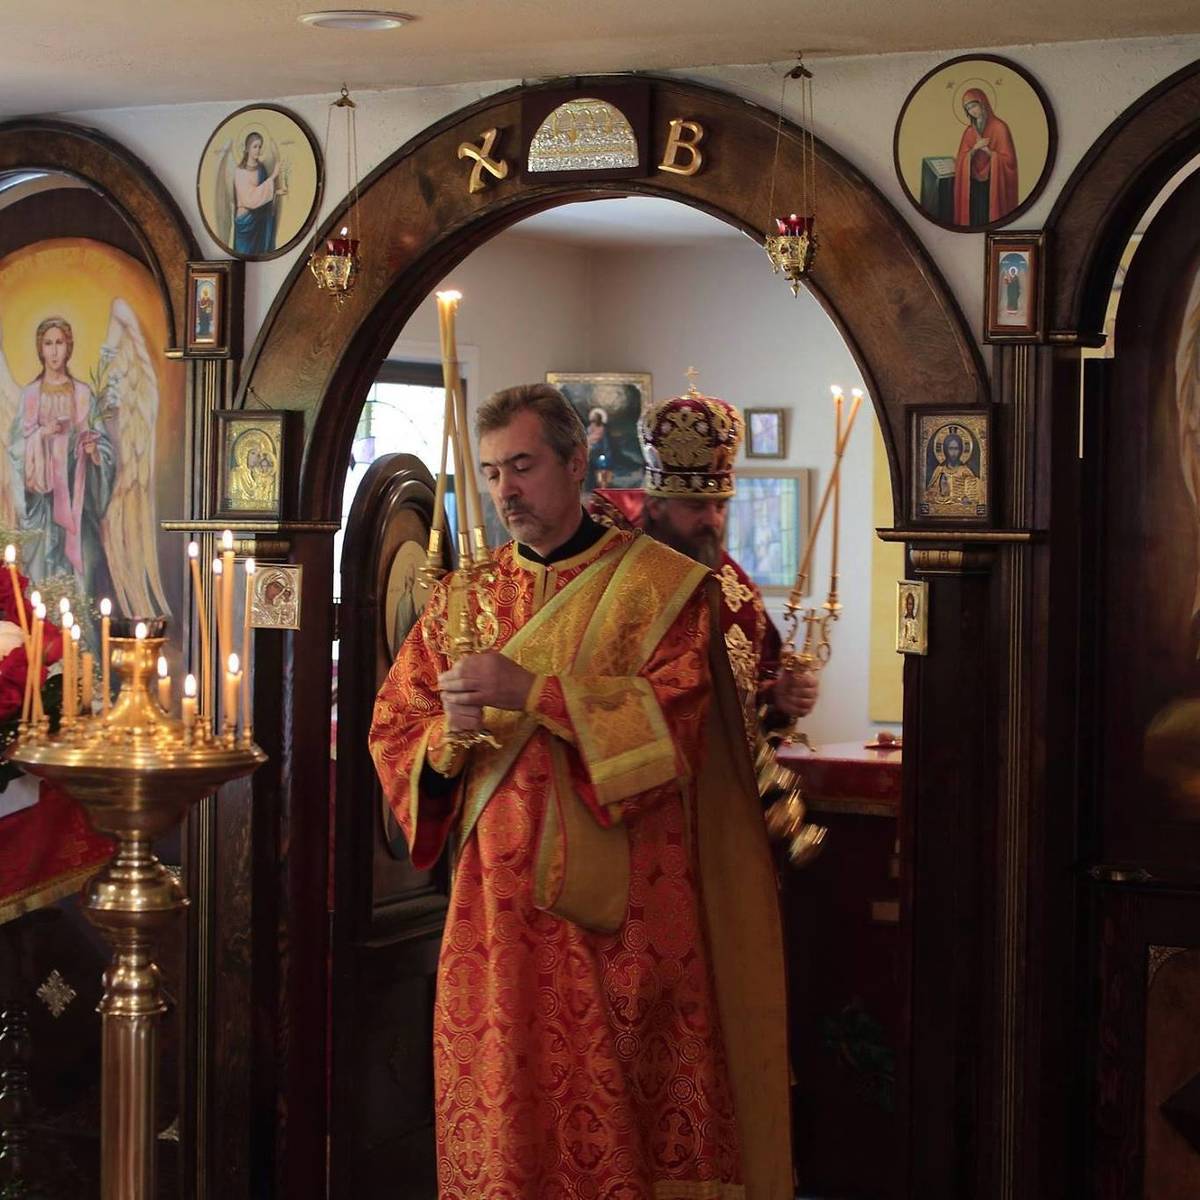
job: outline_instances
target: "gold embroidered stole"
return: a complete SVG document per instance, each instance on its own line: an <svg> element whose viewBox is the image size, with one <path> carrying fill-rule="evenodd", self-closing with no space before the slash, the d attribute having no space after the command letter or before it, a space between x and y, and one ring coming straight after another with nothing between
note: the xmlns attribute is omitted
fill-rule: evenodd
<svg viewBox="0 0 1200 1200"><path fill-rule="evenodd" d="M500 650L533 674L560 676L580 748L601 803L611 803L674 778L674 748L649 682L635 678L708 571L647 537L639 537L599 558L559 591ZM487 708L484 721L502 744L499 750L481 746L472 753L459 841L466 842L484 808L539 725L531 714ZM590 676L585 686L570 676ZM655 735L646 743L647 728Z"/></svg>

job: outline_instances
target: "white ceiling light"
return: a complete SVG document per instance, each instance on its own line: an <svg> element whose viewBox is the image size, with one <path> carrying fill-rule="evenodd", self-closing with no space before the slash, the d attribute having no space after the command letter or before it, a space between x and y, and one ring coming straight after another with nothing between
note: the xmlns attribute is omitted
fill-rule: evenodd
<svg viewBox="0 0 1200 1200"><path fill-rule="evenodd" d="M365 9L363 10L322 10L302 14L297 18L301 23L312 27L328 29L367 31L379 31L399 28L414 19L411 15L397 12Z"/></svg>

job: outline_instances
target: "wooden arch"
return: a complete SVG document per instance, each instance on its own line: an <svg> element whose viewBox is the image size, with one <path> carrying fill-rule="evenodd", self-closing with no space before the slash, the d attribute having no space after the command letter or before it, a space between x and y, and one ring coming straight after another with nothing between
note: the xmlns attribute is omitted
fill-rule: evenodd
<svg viewBox="0 0 1200 1200"><path fill-rule="evenodd" d="M186 262L199 256L194 238L178 206L147 166L127 149L94 130L60 121L22 118L0 125L0 172L43 170L73 176L104 197L120 215L145 252L145 258L162 296L172 343L167 350L183 346L185 314Z"/></svg>
<svg viewBox="0 0 1200 1200"><path fill-rule="evenodd" d="M528 183L522 180L518 155L523 96L558 85L512 88L459 111L421 133L372 172L359 190L365 273L340 311L316 288L303 261L297 264L266 319L248 363L242 392L271 407L303 409L307 417L299 515L306 519L337 519L341 473L363 396L389 346L431 287L477 246L519 219L546 208L598 195L641 194L677 199L726 220L760 241L766 220L778 117L761 107L698 84L651 78L650 164L661 163L671 119L694 120L705 128L703 169L690 178L654 169L644 179ZM916 237L882 194L850 164L822 143L817 143L820 246L810 284L841 330L862 369L883 426L899 498L901 465L895 447L903 445L905 405L931 401L972 405L986 401L987 379L976 345L946 284ZM456 157L460 143L476 143L489 128L501 131L493 154L510 159L510 172L473 195L467 190L471 164ZM785 197L800 193L800 131L784 122L776 194ZM331 232L343 222L345 202L326 225ZM764 286L772 285L764 262Z"/></svg>
<svg viewBox="0 0 1200 1200"><path fill-rule="evenodd" d="M1120 256L1141 214L1175 172L1200 150L1200 59L1172 75L1138 99L1101 134L1067 181L1045 225L1051 238L1047 312L1052 340L1100 343L1110 290Z"/></svg>

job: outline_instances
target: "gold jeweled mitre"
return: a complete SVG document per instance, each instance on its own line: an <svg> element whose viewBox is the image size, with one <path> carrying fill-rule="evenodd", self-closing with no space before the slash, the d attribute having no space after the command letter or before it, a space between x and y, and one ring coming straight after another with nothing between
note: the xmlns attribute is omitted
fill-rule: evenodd
<svg viewBox="0 0 1200 1200"><path fill-rule="evenodd" d="M728 498L734 494L733 464L743 436L743 418L734 406L718 398L702 395L692 384L686 394L657 402L648 409L639 422L639 433L646 465L644 488L646 495L667 498Z"/></svg>

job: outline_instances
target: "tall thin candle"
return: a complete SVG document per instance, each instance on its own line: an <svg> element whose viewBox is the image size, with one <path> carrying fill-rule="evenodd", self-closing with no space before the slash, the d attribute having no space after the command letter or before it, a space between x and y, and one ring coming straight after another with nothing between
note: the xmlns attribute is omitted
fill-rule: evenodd
<svg viewBox="0 0 1200 1200"><path fill-rule="evenodd" d="M211 715L212 704L211 681L211 660L209 638L208 614L203 584L199 566L199 545L193 540L188 548L194 595L194 604L198 617L200 644L202 688L199 707L201 713Z"/></svg>
<svg viewBox="0 0 1200 1200"><path fill-rule="evenodd" d="M107 716L110 710L111 696L110 674L111 664L110 634L112 603L107 597L100 601L101 623L101 697L102 715Z"/></svg>
<svg viewBox="0 0 1200 1200"><path fill-rule="evenodd" d="M16 563L16 547L10 543L5 549L5 560L11 581L19 623L25 642L27 656L29 651L29 626Z"/></svg>
<svg viewBox="0 0 1200 1200"><path fill-rule="evenodd" d="M230 654L226 662L227 669L225 673L223 695L223 723L226 730L231 732L236 729L237 721L237 708L241 673L237 654Z"/></svg>
<svg viewBox="0 0 1200 1200"><path fill-rule="evenodd" d="M92 716L94 676L94 655L90 652L84 651L81 657L81 714L88 716Z"/></svg>
<svg viewBox="0 0 1200 1200"><path fill-rule="evenodd" d="M233 616L234 562L234 542L232 530L226 529L222 535L222 559L223 569L222 573L221 610L226 642L222 647L222 657L223 661L233 651L234 645Z"/></svg>
<svg viewBox="0 0 1200 1200"><path fill-rule="evenodd" d="M833 535L831 557L830 596L837 597L838 583L840 516L840 471L835 484L833 498ZM841 440L843 417L844 394L841 388L834 384L832 389L835 407L835 451Z"/></svg>
<svg viewBox="0 0 1200 1200"><path fill-rule="evenodd" d="M171 710L171 683L169 673L169 666L165 656L159 655L156 663L158 680L157 689L159 705L165 713Z"/></svg>
<svg viewBox="0 0 1200 1200"><path fill-rule="evenodd" d="M242 716L243 726L248 738L252 723L252 709L250 693L250 648L251 642L253 587L256 565L254 557L248 557L244 562L245 578L244 613L242 636Z"/></svg>
<svg viewBox="0 0 1200 1200"><path fill-rule="evenodd" d="M80 642L82 631L81 625L76 622L71 626L71 651L72 675L70 687L71 716L75 717L80 714L79 693L80 665Z"/></svg>
<svg viewBox="0 0 1200 1200"><path fill-rule="evenodd" d="M212 564L213 585L214 593L214 607L216 612L219 659L222 664L226 661L228 650L228 636L225 626L225 613L223 601L224 579L224 566L220 557L214 557Z"/></svg>
<svg viewBox="0 0 1200 1200"><path fill-rule="evenodd" d="M73 640L70 634L74 626L69 607L62 611L60 625L62 646L61 659L62 693L62 716L69 718L75 716L72 698L73 686L72 660Z"/></svg>
<svg viewBox="0 0 1200 1200"><path fill-rule="evenodd" d="M27 665L25 687L22 706L22 721L29 722L32 718L33 708L34 674L33 670L35 647L34 643L33 630L36 624L36 611L41 602L40 593L36 590L31 593L30 599L31 603L31 631L26 646L26 661Z"/></svg>
<svg viewBox="0 0 1200 1200"><path fill-rule="evenodd" d="M794 586L786 604L789 609L799 609L807 581L817 537L830 501L833 489L837 485L843 454L860 405L862 397L854 395L844 430L836 448L833 466L819 505L816 517L812 524Z"/></svg>
<svg viewBox="0 0 1200 1200"><path fill-rule="evenodd" d="M197 690L196 677L190 673L185 676L183 696L181 700L181 715L185 731L190 737L194 730L197 716L197 701L196 696Z"/></svg>
<svg viewBox="0 0 1200 1200"><path fill-rule="evenodd" d="M44 642L44 629L47 612L45 605L39 603L35 610L34 635L34 656L31 670L32 684L32 700L31 719L37 722L43 718L44 714L41 696L41 679Z"/></svg>

